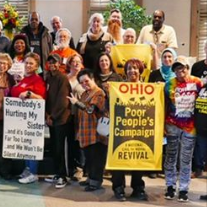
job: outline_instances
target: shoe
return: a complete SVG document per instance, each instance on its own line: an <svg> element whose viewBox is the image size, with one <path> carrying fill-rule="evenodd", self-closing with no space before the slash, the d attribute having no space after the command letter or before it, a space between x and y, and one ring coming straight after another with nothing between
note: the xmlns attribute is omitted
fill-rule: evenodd
<svg viewBox="0 0 207 207"><path fill-rule="evenodd" d="M167 192L165 194L165 199L170 200L174 199L174 198L176 194L176 190L172 187L174 186L171 186L167 187Z"/></svg>
<svg viewBox="0 0 207 207"><path fill-rule="evenodd" d="M126 201L126 199L124 189L123 187L117 187L114 191L114 195L116 198L117 199L120 201Z"/></svg>
<svg viewBox="0 0 207 207"><path fill-rule="evenodd" d="M18 182L22 184L27 184L32 183L38 180L38 176L34 175L35 174L29 173L31 174L26 177L19 179Z"/></svg>
<svg viewBox="0 0 207 207"><path fill-rule="evenodd" d="M67 179L62 177L58 177L60 178L58 179L56 184L55 187L55 188L59 189L64 188L67 184Z"/></svg>
<svg viewBox="0 0 207 207"><path fill-rule="evenodd" d="M146 194L144 190L133 190L133 191L130 197L135 198L138 200L143 201L147 201L148 199L148 195Z"/></svg>
<svg viewBox="0 0 207 207"><path fill-rule="evenodd" d="M82 179L83 175L83 170L81 168L77 167L76 171L71 178L71 180L76 181L78 181Z"/></svg>
<svg viewBox="0 0 207 207"><path fill-rule="evenodd" d="M158 178L157 177L157 173L151 173L147 176L152 179Z"/></svg>
<svg viewBox="0 0 207 207"><path fill-rule="evenodd" d="M87 185L89 186L86 186L84 190L87 192L95 191L96 190L100 189L100 187L91 185Z"/></svg>
<svg viewBox="0 0 207 207"><path fill-rule="evenodd" d="M24 178L30 175L31 173L30 174L30 170L27 166L23 171L18 177L20 178Z"/></svg>
<svg viewBox="0 0 207 207"><path fill-rule="evenodd" d="M200 198L200 200L204 200L207 201L207 195L201 195Z"/></svg>
<svg viewBox="0 0 207 207"><path fill-rule="evenodd" d="M196 171L195 172L191 174L191 178L198 178L202 176L203 174L202 170L200 169L196 169Z"/></svg>
<svg viewBox="0 0 207 207"><path fill-rule="evenodd" d="M58 175L54 175L53 177L48 177L43 180L50 183L56 183L58 181L59 177Z"/></svg>
<svg viewBox="0 0 207 207"><path fill-rule="evenodd" d="M82 186L88 186L89 184L90 183L86 180L84 181L79 182L79 185Z"/></svg>
<svg viewBox="0 0 207 207"><path fill-rule="evenodd" d="M188 196L188 192L186 191L180 191L179 194L178 201L182 202L186 202L189 201Z"/></svg>

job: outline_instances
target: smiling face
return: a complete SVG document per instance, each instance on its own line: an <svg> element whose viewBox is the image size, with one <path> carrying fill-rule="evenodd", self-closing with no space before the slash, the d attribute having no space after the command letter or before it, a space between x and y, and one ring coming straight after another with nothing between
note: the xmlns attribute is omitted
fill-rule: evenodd
<svg viewBox="0 0 207 207"><path fill-rule="evenodd" d="M127 72L126 75L127 73L127 78L128 82L138 82L140 79L140 72L138 66L135 64L129 64L127 68Z"/></svg>
<svg viewBox="0 0 207 207"><path fill-rule="evenodd" d="M101 21L98 17L94 17L94 20L93 18L91 28L93 33L96 34L100 32L102 26Z"/></svg>
<svg viewBox="0 0 207 207"><path fill-rule="evenodd" d="M187 67L188 66L181 65L183 64L178 64L174 69L175 75L176 73L176 79L177 77L178 81L182 82L186 80L185 79L189 77L189 71Z"/></svg>
<svg viewBox="0 0 207 207"><path fill-rule="evenodd" d="M59 69L60 63L55 60L51 58L48 62L48 67L51 72L56 71L60 70Z"/></svg>
<svg viewBox="0 0 207 207"><path fill-rule="evenodd" d="M72 72L78 73L82 68L83 67L82 64L82 59L78 56L77 55L73 57L72 61L71 61L69 66L69 70Z"/></svg>
<svg viewBox="0 0 207 207"><path fill-rule="evenodd" d="M102 74L108 74L110 71L110 63L111 65L110 60L107 55L102 55L99 59L99 64L101 71Z"/></svg>
<svg viewBox="0 0 207 207"><path fill-rule="evenodd" d="M52 27L54 31L55 32L56 32L62 27L62 23L60 19L61 18L55 17L54 17L51 22Z"/></svg>
<svg viewBox="0 0 207 207"><path fill-rule="evenodd" d="M39 25L40 21L38 13L34 12L30 15L29 21L30 27L33 29L37 29Z"/></svg>
<svg viewBox="0 0 207 207"><path fill-rule="evenodd" d="M161 28L164 22L164 13L162 11L156 10L153 14L153 18L152 22L153 24L153 28L155 31L159 31Z"/></svg>
<svg viewBox="0 0 207 207"><path fill-rule="evenodd" d="M162 55L161 59L162 57L162 61L163 65L168 66L172 66L173 62L174 62L174 58L171 52L167 51Z"/></svg>
<svg viewBox="0 0 207 207"><path fill-rule="evenodd" d="M23 54L26 48L26 46L24 40L21 39L17 39L14 44L14 49L17 54Z"/></svg>
<svg viewBox="0 0 207 207"><path fill-rule="evenodd" d="M9 68L8 60L4 58L1 58L0 61L0 74L2 74L6 72Z"/></svg>
<svg viewBox="0 0 207 207"><path fill-rule="evenodd" d="M94 79L91 79L87 74L85 75L80 76L79 81L81 85L83 88L84 89L89 92L89 91L93 90L96 86L95 81L94 83Z"/></svg>
<svg viewBox="0 0 207 207"><path fill-rule="evenodd" d="M27 57L24 62L25 64L25 75L28 76L35 74L35 73L38 69L38 64L35 59L31 57Z"/></svg>
<svg viewBox="0 0 207 207"><path fill-rule="evenodd" d="M135 32L131 30L128 30L124 33L123 38L124 44L134 44L136 40L136 33Z"/></svg>
<svg viewBox="0 0 207 207"><path fill-rule="evenodd" d="M115 10L111 13L109 20L112 20L112 22L119 22L120 26L122 23L122 16L120 12Z"/></svg>

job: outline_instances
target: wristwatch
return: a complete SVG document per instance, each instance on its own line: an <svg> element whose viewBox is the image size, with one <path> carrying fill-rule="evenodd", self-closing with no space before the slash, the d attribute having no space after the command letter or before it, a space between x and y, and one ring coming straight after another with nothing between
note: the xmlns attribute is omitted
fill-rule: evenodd
<svg viewBox="0 0 207 207"><path fill-rule="evenodd" d="M31 96L31 91L27 91L26 98L30 98Z"/></svg>

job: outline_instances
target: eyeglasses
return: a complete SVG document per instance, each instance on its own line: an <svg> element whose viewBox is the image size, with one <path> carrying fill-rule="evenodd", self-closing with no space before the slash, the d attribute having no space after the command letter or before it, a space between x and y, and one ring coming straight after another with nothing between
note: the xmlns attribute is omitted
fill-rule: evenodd
<svg viewBox="0 0 207 207"><path fill-rule="evenodd" d="M174 68L175 73L176 72L181 71L185 71L183 70L187 69L187 67L183 65L180 65Z"/></svg>
<svg viewBox="0 0 207 207"><path fill-rule="evenodd" d="M74 60L70 62L73 64L81 64L83 62L79 61L76 61Z"/></svg>

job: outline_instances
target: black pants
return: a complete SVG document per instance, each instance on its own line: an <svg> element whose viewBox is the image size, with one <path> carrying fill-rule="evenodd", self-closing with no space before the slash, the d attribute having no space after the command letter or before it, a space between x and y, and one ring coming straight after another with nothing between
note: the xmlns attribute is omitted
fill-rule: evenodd
<svg viewBox="0 0 207 207"><path fill-rule="evenodd" d="M66 172L65 157L65 140L67 137L67 124L63 124L65 125L55 126L49 127L51 142L51 146L53 158L55 174L56 174L63 177L66 176Z"/></svg>
<svg viewBox="0 0 207 207"><path fill-rule="evenodd" d="M73 176L73 175L75 172L77 167L83 168L85 163L84 162L84 157L83 159L84 154L82 151L81 147L80 149L79 141L74 138L76 138L75 129L75 121L74 116L71 116L70 120L67 125L68 125L68 132L67 130L68 136L68 168L69 176Z"/></svg>
<svg viewBox="0 0 207 207"><path fill-rule="evenodd" d="M131 186L133 189L134 190L144 190L145 186L145 184L142 178L143 174L143 172L139 171L131 171ZM121 187L125 188L125 174L129 171L111 171L112 175L112 189L114 190L119 187Z"/></svg>
<svg viewBox="0 0 207 207"><path fill-rule="evenodd" d="M92 185L99 187L100 187L103 181L103 174L105 167L107 150L107 146L101 143L95 143L84 148L84 152L86 159L86 165L88 174L89 184Z"/></svg>

